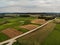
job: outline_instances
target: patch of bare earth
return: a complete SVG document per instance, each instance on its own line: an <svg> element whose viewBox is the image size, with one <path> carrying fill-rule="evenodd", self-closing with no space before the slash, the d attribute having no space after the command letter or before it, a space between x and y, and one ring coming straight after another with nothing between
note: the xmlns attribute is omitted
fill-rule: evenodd
<svg viewBox="0 0 60 45"><path fill-rule="evenodd" d="M31 21L31 23L38 24L43 24L47 22L43 19L35 19Z"/></svg>
<svg viewBox="0 0 60 45"><path fill-rule="evenodd" d="M55 21L54 19L55 23L60 23L60 19L55 19Z"/></svg>
<svg viewBox="0 0 60 45"><path fill-rule="evenodd" d="M20 26L20 28L24 28L28 30L31 30L36 28L37 27L39 26L37 25L30 24L26 25Z"/></svg>
<svg viewBox="0 0 60 45"><path fill-rule="evenodd" d="M49 23L43 27L39 29L38 30L26 35L18 39L20 40L18 40L21 44L25 45L23 44L28 45L41 45L41 42L42 44L48 35L48 33L49 35L51 31L52 32L55 26L56 25L52 22L50 23Z"/></svg>
<svg viewBox="0 0 60 45"><path fill-rule="evenodd" d="M17 29L10 28L8 28L2 31L2 33L3 33L11 38L12 38L21 34L23 33L19 31L15 30Z"/></svg>

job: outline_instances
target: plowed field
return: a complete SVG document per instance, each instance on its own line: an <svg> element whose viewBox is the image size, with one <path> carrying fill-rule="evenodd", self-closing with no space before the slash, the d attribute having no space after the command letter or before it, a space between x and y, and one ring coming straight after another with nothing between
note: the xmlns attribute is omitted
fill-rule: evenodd
<svg viewBox="0 0 60 45"><path fill-rule="evenodd" d="M23 33L21 32L16 30L16 29L9 28L2 31L2 32L9 37L12 38L21 34Z"/></svg>
<svg viewBox="0 0 60 45"><path fill-rule="evenodd" d="M29 30L36 29L34 28L38 27L38 25L28 24L29 25L20 26L20 28L24 28Z"/></svg>
<svg viewBox="0 0 60 45"><path fill-rule="evenodd" d="M38 24L43 24L47 22L43 19L35 19L31 21L31 23Z"/></svg>

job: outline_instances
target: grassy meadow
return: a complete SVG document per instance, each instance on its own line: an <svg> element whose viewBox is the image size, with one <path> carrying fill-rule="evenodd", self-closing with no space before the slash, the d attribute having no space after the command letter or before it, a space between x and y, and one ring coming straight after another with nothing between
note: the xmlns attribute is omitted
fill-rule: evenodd
<svg viewBox="0 0 60 45"><path fill-rule="evenodd" d="M48 35L50 36L47 37L42 45L60 45L60 24L56 24L56 26L52 32L52 33Z"/></svg>

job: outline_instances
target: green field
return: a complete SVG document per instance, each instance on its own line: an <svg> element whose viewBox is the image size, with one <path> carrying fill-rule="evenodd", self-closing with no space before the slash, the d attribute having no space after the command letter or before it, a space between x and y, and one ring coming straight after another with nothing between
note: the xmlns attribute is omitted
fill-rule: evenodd
<svg viewBox="0 0 60 45"><path fill-rule="evenodd" d="M60 45L60 24L58 24L56 23L56 25L52 32L46 38L41 45ZM21 44L19 42L17 42L12 45L16 45L18 43L18 45L25 45L26 41L24 40L25 42ZM27 42L27 44L33 43L32 41L30 43ZM35 40L39 38L34 39L35 37L32 39L33 40L33 39ZM39 42L36 45L40 45L40 44L38 44ZM35 45L34 43L33 45ZM27 40L27 39L26 39ZM30 40L31 40L31 39ZM20 40L21 41L21 40ZM38 40L39 41L39 40ZM23 42L23 41L22 41Z"/></svg>
<svg viewBox="0 0 60 45"><path fill-rule="evenodd" d="M32 17L15 17L13 18L0 18L0 38L0 42L5 40L9 39L9 37L2 33L1 32L3 30L7 28L15 28L15 29L24 33L28 31L28 30L23 28L19 28L19 26L30 24L30 21L37 18Z"/></svg>
<svg viewBox="0 0 60 45"><path fill-rule="evenodd" d="M56 26L52 33L48 36L42 45L60 45L60 24L56 24Z"/></svg>
<svg viewBox="0 0 60 45"><path fill-rule="evenodd" d="M39 29L38 30L26 35L17 39L17 42L12 45L41 45L41 43L48 35L52 30L53 27L54 30L55 23L50 23L45 26ZM52 25L53 25L54 26L52 26ZM48 27L48 28L47 29L47 27Z"/></svg>
<svg viewBox="0 0 60 45"><path fill-rule="evenodd" d="M10 38L6 35L2 33L0 33L0 42L6 40Z"/></svg>
<svg viewBox="0 0 60 45"><path fill-rule="evenodd" d="M23 17L17 17L15 18L0 18L0 27L0 31L5 29L11 27L18 29L18 26L29 24L31 23L29 22L33 19L36 19L31 17L23 18L25 17L21 18ZM7 21L7 23L5 24L1 24L1 22L4 22L2 21Z"/></svg>

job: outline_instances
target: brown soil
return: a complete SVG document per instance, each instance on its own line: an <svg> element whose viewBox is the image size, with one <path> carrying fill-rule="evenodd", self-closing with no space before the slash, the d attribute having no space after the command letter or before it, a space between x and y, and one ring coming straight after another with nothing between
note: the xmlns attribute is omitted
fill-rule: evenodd
<svg viewBox="0 0 60 45"><path fill-rule="evenodd" d="M28 30L31 30L36 28L37 26L38 28L38 25L28 24L29 25L20 26L20 28L24 28Z"/></svg>
<svg viewBox="0 0 60 45"><path fill-rule="evenodd" d="M31 23L38 24L43 24L47 22L43 19L35 19L31 21Z"/></svg>
<svg viewBox="0 0 60 45"><path fill-rule="evenodd" d="M8 28L2 31L3 33L11 38L12 38L21 34L23 33L19 31L15 30L17 29L10 28Z"/></svg>

